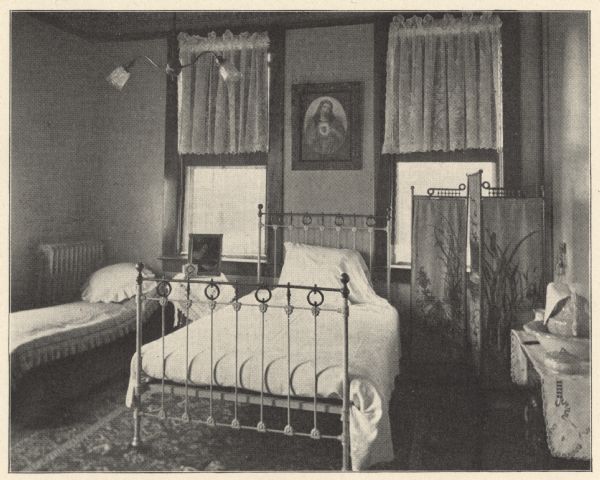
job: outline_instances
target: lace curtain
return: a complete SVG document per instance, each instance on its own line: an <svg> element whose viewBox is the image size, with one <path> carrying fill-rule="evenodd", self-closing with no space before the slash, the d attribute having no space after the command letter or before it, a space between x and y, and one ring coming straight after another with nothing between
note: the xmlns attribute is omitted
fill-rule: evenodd
<svg viewBox="0 0 600 480"><path fill-rule="evenodd" d="M461 19L446 14L442 20L435 20L429 15L405 19L401 16L395 17L390 27L388 45L384 153L396 154L414 152L463 150L473 148L502 150L501 48L500 19L495 15L484 14L480 16L464 15Z"/></svg>
<svg viewBox="0 0 600 480"><path fill-rule="evenodd" d="M191 63L200 52L211 51L222 56L239 70L242 76L240 82L228 83L222 79L212 55L203 55L193 66L183 69L179 77L179 132L178 145L179 153L210 154L263 152L268 151L268 52L269 40L267 32L235 35L228 31L219 39L214 32L207 37L192 36L185 33L179 35L180 62L184 65Z"/></svg>

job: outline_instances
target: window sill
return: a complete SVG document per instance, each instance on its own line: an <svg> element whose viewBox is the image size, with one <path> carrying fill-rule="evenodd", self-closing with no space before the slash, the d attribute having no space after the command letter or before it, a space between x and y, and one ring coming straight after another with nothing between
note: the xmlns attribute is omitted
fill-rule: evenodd
<svg viewBox="0 0 600 480"><path fill-rule="evenodd" d="M402 262L400 263L392 264L391 267L391 269L396 270L410 270L411 268L411 264L406 262Z"/></svg>
<svg viewBox="0 0 600 480"><path fill-rule="evenodd" d="M221 259L222 262L241 263L256 263L256 257L248 257L226 256L222 256ZM187 255L164 255L159 257L158 256L158 260L165 261L170 261L187 262ZM261 264L266 264L267 262L266 256L261 256Z"/></svg>

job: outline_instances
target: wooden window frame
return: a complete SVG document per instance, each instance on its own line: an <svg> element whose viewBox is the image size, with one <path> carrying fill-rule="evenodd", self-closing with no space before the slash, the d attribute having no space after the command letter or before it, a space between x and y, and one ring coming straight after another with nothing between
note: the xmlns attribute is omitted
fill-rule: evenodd
<svg viewBox="0 0 600 480"><path fill-rule="evenodd" d="M163 212L162 253L163 271L180 271L185 258L181 253L181 235L183 218L185 170L187 166L201 165L205 166L230 165L266 165L266 211L281 211L283 207L283 184L284 82L271 81L269 96L269 151L265 153L256 153L240 155L195 155L191 154L179 155L177 147L178 133L178 96L177 79L168 77L166 92L165 159L163 191ZM269 28L271 79L284 78L285 46L285 28ZM256 265L248 262L230 262L223 260L223 273L246 275L252 275L256 270ZM178 40L174 37L169 37L167 44L169 58L178 54ZM273 239L267 231L266 246L267 259L273 247Z"/></svg>

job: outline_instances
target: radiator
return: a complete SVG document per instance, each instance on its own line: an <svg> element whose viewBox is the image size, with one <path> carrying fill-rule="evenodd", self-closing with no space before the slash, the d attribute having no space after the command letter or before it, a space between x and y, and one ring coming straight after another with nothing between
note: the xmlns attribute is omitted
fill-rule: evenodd
<svg viewBox="0 0 600 480"><path fill-rule="evenodd" d="M83 241L43 244L39 246L40 269L37 292L37 306L44 306L51 305L73 301L80 298L81 287L90 274L102 265L104 258L104 247L100 241L89 240Z"/></svg>

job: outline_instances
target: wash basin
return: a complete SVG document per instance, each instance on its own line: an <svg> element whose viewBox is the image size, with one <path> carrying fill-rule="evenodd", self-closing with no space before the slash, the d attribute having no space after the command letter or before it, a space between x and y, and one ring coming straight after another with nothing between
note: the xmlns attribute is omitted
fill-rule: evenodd
<svg viewBox="0 0 600 480"><path fill-rule="evenodd" d="M529 333L535 335L541 346L548 352L559 352L563 350L582 360L588 361L590 357L591 344L589 338L581 337L556 335L549 332L543 322L534 320L529 322L524 325L524 330Z"/></svg>

